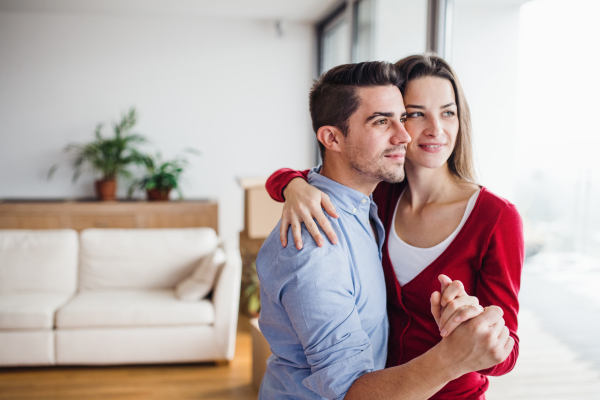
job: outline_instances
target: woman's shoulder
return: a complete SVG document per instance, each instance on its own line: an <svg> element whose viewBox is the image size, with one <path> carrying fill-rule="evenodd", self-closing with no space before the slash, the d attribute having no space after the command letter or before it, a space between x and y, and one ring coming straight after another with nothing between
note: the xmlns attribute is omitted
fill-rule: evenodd
<svg viewBox="0 0 600 400"><path fill-rule="evenodd" d="M494 220L501 218L516 219L520 220L521 218L515 205L508 200L494 193L482 185L478 201L480 210L482 211Z"/></svg>
<svg viewBox="0 0 600 400"><path fill-rule="evenodd" d="M496 208L501 209L508 207L516 207L510 201L496 194L484 186L481 186L480 190L480 194L483 201L488 205Z"/></svg>
<svg viewBox="0 0 600 400"><path fill-rule="evenodd" d="M499 240L509 244L505 248L504 252L511 253L513 250L518 252L520 259L522 260L524 253L523 221L515 205L506 199L482 187L480 195L478 200L481 200L480 206L478 212L476 213L473 226L477 228L484 242L488 244Z"/></svg>

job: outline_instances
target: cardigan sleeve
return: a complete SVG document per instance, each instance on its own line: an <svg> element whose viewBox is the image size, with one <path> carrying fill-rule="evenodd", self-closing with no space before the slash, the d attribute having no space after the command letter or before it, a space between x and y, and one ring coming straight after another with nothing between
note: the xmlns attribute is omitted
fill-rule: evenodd
<svg viewBox="0 0 600 400"><path fill-rule="evenodd" d="M299 177L307 180L308 174L310 170L301 171L297 171L292 169L287 168L283 168L274 172L268 179L266 183L266 188L270 196L276 201L281 202L286 201L283 195L283 191L292 179Z"/></svg>
<svg viewBox="0 0 600 400"><path fill-rule="evenodd" d="M519 352L519 339L516 333L518 325L517 316L519 308L518 295L520 289L521 275L524 259L524 244L522 220L514 205L508 203L502 210L490 237L487 251L483 256L476 287L476 295L483 306L495 305L501 307L504 312L503 318L508 329L515 342L514 348L506 360L490 368L478 372L485 375L498 376L505 374L511 371L515 365Z"/></svg>

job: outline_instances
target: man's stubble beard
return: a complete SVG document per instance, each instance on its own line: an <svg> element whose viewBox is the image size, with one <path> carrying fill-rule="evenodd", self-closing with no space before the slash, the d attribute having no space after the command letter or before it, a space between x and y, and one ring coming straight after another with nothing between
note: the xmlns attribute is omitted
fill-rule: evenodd
<svg viewBox="0 0 600 400"><path fill-rule="evenodd" d="M385 150L375 158L371 159L363 159L359 154L361 151L360 147L352 146L347 147L347 157L350 167L359 173L378 181L384 181L390 183L398 183L403 181L405 177L404 162L399 163L395 165L390 166L391 162L386 159L385 155L401 151L406 152L406 145L402 145L391 148Z"/></svg>

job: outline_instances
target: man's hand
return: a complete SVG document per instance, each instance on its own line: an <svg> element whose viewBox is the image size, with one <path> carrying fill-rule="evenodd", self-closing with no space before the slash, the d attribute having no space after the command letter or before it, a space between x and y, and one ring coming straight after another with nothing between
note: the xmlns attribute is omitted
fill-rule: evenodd
<svg viewBox="0 0 600 400"><path fill-rule="evenodd" d="M466 321L479 315L483 312L483 307L480 306L477 297L468 295L464 289L464 285L459 280L453 281L445 275L440 275L438 278L441 284L441 288L440 292L434 292L431 296L431 311L437 323L442 337L446 337L455 330L457 326Z"/></svg>
<svg viewBox="0 0 600 400"><path fill-rule="evenodd" d="M299 250L304 246L301 237L301 224L304 223L307 229L312 236L319 247L324 246L324 240L313 217L326 234L332 244L337 244L337 237L329 221L324 214L323 209L333 218L339 218L334 206L327 194L309 184L304 180L300 178L296 178L289 182L283 192L285 199L282 215L280 229L280 240L283 246L287 247L287 237L288 227L291 225L296 248Z"/></svg>
<svg viewBox="0 0 600 400"><path fill-rule="evenodd" d="M469 372L490 368L504 361L510 354L515 343L509 332L502 317L504 311L496 306L485 307L482 314L458 326L453 334L443 338L440 344L442 346L447 362L463 374Z"/></svg>
<svg viewBox="0 0 600 400"><path fill-rule="evenodd" d="M510 336L502 318L503 312L499 307L489 306L480 315L460 324L451 335L444 338L430 350L404 364L364 374L353 383L345 398L349 400L360 399L404 399L418 400L430 398L450 381L470 372L489 368L505 360L513 349L514 341ZM448 289L453 283L444 281Z"/></svg>

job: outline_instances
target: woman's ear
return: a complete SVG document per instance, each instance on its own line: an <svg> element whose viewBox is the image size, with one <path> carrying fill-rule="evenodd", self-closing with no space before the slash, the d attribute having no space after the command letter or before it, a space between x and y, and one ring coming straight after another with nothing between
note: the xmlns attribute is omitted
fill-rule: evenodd
<svg viewBox="0 0 600 400"><path fill-rule="evenodd" d="M318 129L317 134L317 138L319 142L323 144L326 149L333 152L341 153L341 148L340 144L343 139L343 135L341 131L337 127L331 126L323 126Z"/></svg>

